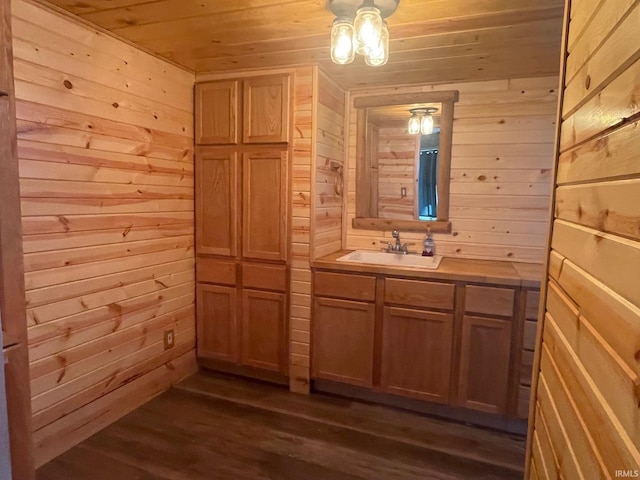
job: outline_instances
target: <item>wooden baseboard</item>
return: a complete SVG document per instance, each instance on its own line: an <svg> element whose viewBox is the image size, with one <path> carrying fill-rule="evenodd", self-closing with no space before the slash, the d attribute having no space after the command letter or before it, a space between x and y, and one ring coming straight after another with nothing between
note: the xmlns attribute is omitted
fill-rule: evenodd
<svg viewBox="0 0 640 480"><path fill-rule="evenodd" d="M201 367L206 369L259 380L278 385L289 385L289 378L285 375L279 373L246 366L238 365L231 363L202 357L198 357L198 363Z"/></svg>
<svg viewBox="0 0 640 480"><path fill-rule="evenodd" d="M177 358L168 362L136 379L116 390L105 395L58 420L34 432L35 456L36 469L112 423L141 405L167 390L174 384L198 370L194 349Z"/></svg>
<svg viewBox="0 0 640 480"><path fill-rule="evenodd" d="M385 393L375 392L365 388L352 386L324 380L313 380L312 389L317 391L373 403L378 403L389 406L428 415L489 428L519 435L525 435L527 430L527 424L526 420L505 417L467 409L432 403Z"/></svg>

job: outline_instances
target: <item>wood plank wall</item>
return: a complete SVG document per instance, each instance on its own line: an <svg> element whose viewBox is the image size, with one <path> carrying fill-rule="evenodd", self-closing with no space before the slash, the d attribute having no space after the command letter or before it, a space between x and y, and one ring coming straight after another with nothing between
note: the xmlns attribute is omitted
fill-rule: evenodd
<svg viewBox="0 0 640 480"><path fill-rule="evenodd" d="M309 374L310 362L311 276L310 264L312 227L312 188L314 175L313 160L316 149L315 143L316 123L316 106L314 100L317 96L318 80L318 67L300 67L294 71L294 97L292 187L292 212L290 298L289 341L290 365L289 363L290 388L293 392L308 394L310 390Z"/></svg>
<svg viewBox="0 0 640 480"><path fill-rule="evenodd" d="M595 0L567 2L570 19L566 44L566 59L555 195L555 215L549 257L544 323L539 334L538 357L534 377L535 399L527 460L529 479L567 478L602 479L640 476L640 288L640 142L640 43L637 38L640 21L640 2L628 0L614 2Z"/></svg>
<svg viewBox="0 0 640 480"><path fill-rule="evenodd" d="M318 82L316 108L317 126L316 130L315 177L313 240L312 259L340 250L342 246L342 224L343 194L339 192L344 186L345 130L345 92L330 79L327 75L320 71L318 77Z"/></svg>
<svg viewBox="0 0 640 480"><path fill-rule="evenodd" d="M377 150L378 156L378 217L383 218L390 218L408 220L414 220L414 202L416 186L415 178L416 172L417 136L408 135L406 125L401 127L378 127L378 146ZM401 188L406 188L406 196L402 197Z"/></svg>
<svg viewBox="0 0 640 480"><path fill-rule="evenodd" d="M387 89L354 90L349 93L352 99L362 95L398 93L417 91L457 90L461 93L454 110L450 212L453 234L435 234L438 253L456 257L505 260L541 263L544 257L553 154L553 145L558 78L554 76ZM380 240L390 240L390 231L355 230L350 226L355 213L355 167L356 111L351 104L348 153L349 164L346 226L346 247L352 249L378 249ZM424 235L405 233L402 240L420 243Z"/></svg>
<svg viewBox="0 0 640 480"><path fill-rule="evenodd" d="M193 75L78 22L22 0L13 1L13 17L18 136L24 240L24 256L33 417L37 465L42 464L162 390L195 368L193 193ZM163 330L175 329L175 348L163 350Z"/></svg>

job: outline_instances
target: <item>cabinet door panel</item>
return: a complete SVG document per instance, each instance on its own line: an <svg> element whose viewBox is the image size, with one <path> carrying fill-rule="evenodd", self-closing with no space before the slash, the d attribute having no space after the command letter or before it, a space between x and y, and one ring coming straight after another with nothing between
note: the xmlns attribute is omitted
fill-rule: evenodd
<svg viewBox="0 0 640 480"><path fill-rule="evenodd" d="M289 79L289 75L272 75L272 76L249 78L244 81L243 139L244 143L286 143L289 139Z"/></svg>
<svg viewBox="0 0 640 480"><path fill-rule="evenodd" d="M458 404L463 407L475 409L491 413L505 414L507 409L507 398L509 382L509 369L511 353L511 334L512 324L510 320L464 316L463 321L458 400Z"/></svg>
<svg viewBox="0 0 640 480"><path fill-rule="evenodd" d="M196 249L198 254L213 254L235 256L237 252L237 226L238 222L237 205L238 168L237 153L226 149L198 148L196 154L195 190L196 240Z"/></svg>
<svg viewBox="0 0 640 480"><path fill-rule="evenodd" d="M287 152L280 149L273 149L266 151L247 153L243 154L243 256L249 258L286 261L287 257L288 198Z"/></svg>
<svg viewBox="0 0 640 480"><path fill-rule="evenodd" d="M238 81L220 81L195 85L195 144L226 145L237 144L238 93Z"/></svg>
<svg viewBox="0 0 640 480"><path fill-rule="evenodd" d="M238 333L236 317L237 307L237 299L236 288L211 285L204 285L198 284L197 289L197 341L198 355L202 357L232 362L236 362L238 358Z"/></svg>
<svg viewBox="0 0 640 480"><path fill-rule="evenodd" d="M366 387L372 387L374 336L374 325L375 305L359 302L321 298L315 298L314 303L313 323L312 374L314 378L319 378Z"/></svg>
<svg viewBox="0 0 640 480"><path fill-rule="evenodd" d="M381 385L385 391L440 403L448 403L450 390L453 332L453 314L448 314L398 308L385 307L384 311L382 341L381 368Z"/></svg>
<svg viewBox="0 0 640 480"><path fill-rule="evenodd" d="M241 363L248 366L284 373L286 369L287 350L286 343L286 317L285 294L280 293L249 290L245 289L242 294L242 340Z"/></svg>

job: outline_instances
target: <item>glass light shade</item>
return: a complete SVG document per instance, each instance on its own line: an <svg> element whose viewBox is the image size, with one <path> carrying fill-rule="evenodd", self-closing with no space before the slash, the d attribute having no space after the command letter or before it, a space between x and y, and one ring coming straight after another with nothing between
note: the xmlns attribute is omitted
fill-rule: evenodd
<svg viewBox="0 0 640 480"><path fill-rule="evenodd" d="M382 20L379 9L375 7L362 7L358 9L354 22L355 42L356 52L363 55L367 55L372 49L377 49L380 43L382 28Z"/></svg>
<svg viewBox="0 0 640 480"><path fill-rule="evenodd" d="M420 124L420 128L421 134L426 135L432 134L433 132L434 123L433 118L430 114L425 114L421 119Z"/></svg>
<svg viewBox="0 0 640 480"><path fill-rule="evenodd" d="M383 21L383 22L379 44L377 48L374 48L369 51L365 58L365 63L370 66L381 66L387 63L389 55L389 34L388 30L387 23Z"/></svg>
<svg viewBox="0 0 640 480"><path fill-rule="evenodd" d="M347 64L353 62L355 56L355 52L353 39L354 35L354 28L350 21L345 19L336 19L333 23L331 33L331 58L334 63L341 64Z"/></svg>
<svg viewBox="0 0 640 480"><path fill-rule="evenodd" d="M420 134L421 128L421 120L419 116L415 113L412 113L412 115L409 120L408 123L408 129L407 129L409 134L414 135Z"/></svg>

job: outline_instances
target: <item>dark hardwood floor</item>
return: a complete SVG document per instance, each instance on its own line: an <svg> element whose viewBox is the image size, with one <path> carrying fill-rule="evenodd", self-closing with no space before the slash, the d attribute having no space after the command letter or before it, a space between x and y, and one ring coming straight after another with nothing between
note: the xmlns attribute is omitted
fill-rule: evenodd
<svg viewBox="0 0 640 480"><path fill-rule="evenodd" d="M182 480L243 479L350 480L426 479L443 480L521 479L524 459L524 438L426 417L395 409L319 394L308 397L289 393L286 389L217 374L199 373L133 412L39 469L37 480Z"/></svg>

